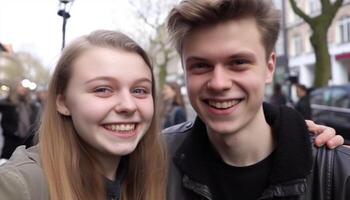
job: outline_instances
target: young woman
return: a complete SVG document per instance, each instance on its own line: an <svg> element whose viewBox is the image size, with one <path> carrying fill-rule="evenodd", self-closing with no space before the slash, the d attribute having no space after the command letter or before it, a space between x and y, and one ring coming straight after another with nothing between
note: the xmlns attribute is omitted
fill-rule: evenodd
<svg viewBox="0 0 350 200"><path fill-rule="evenodd" d="M39 133L39 144L27 150L22 147L18 148L11 158L0 170L0 193L1 199L43 199L60 200L64 199L85 200L115 199L130 200L165 200L166 171L166 154L160 137L155 107L155 86L151 63L144 50L124 34L117 32L100 30L79 38L66 47L56 67L49 86L47 103Z"/></svg>

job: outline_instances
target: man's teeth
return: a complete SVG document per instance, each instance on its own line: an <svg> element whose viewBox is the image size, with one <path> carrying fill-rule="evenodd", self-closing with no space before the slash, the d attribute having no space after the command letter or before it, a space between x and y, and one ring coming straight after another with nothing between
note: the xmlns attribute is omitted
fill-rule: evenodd
<svg viewBox="0 0 350 200"><path fill-rule="evenodd" d="M219 101L221 102L213 101L209 101L209 105L216 108L223 109L229 108L239 103L239 100L232 100L230 101Z"/></svg>
<svg viewBox="0 0 350 200"><path fill-rule="evenodd" d="M113 131L133 131L135 128L135 124L109 124L111 125L106 125L105 127L110 130Z"/></svg>

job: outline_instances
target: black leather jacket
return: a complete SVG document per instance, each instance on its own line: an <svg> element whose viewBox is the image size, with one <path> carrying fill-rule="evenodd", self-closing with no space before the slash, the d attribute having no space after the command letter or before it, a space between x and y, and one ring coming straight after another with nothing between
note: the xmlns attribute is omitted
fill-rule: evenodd
<svg viewBox="0 0 350 200"><path fill-rule="evenodd" d="M312 142L312 138L308 133L304 121L295 111L285 107L277 108L266 105L264 105L265 116L273 130L277 144L276 153L274 157L272 172L270 176L270 184L265 190L259 199L283 199L306 200L350 200L350 149L342 146L334 150L330 150L325 148L315 148ZM167 200L214 200L209 187L191 178L201 170L200 151L195 150L198 146L194 136L196 133L203 134L203 122L197 118L195 122L188 122L169 128L164 131L166 140L168 144L171 157Z"/></svg>

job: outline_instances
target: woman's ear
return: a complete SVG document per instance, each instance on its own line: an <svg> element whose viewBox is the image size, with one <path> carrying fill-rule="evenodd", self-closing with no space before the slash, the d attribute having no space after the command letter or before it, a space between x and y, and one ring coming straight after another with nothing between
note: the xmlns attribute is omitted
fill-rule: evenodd
<svg viewBox="0 0 350 200"><path fill-rule="evenodd" d="M66 104L64 95L60 94L59 94L56 99L56 103L57 111L61 114L66 116L70 116L70 112Z"/></svg>

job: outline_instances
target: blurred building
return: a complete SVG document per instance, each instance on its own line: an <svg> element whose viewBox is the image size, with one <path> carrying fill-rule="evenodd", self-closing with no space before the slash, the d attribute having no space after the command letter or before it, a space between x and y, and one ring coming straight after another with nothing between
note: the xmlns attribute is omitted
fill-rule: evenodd
<svg viewBox="0 0 350 200"><path fill-rule="evenodd" d="M274 79L274 83L269 85L267 85L265 93L265 100L268 101L273 92L273 85L275 84L279 84L282 86L282 90L284 94L288 97L289 97L291 92L290 93L291 83L289 80L288 54L287 37L286 21L284 13L286 13L285 11L286 5L284 4L288 4L288 1L284 0L273 0L274 5L275 3L276 8L280 10L282 14L281 21L281 27L277 42L276 43L275 49L277 58Z"/></svg>
<svg viewBox="0 0 350 200"><path fill-rule="evenodd" d="M312 31L308 24L304 22L301 18L294 13L288 1L280 1L285 2L283 15L286 23L284 28L286 41L282 43L287 46L286 53L288 56L288 67L289 74L298 78L299 82L309 87L313 86L315 65L315 57L309 38ZM350 4L350 0L344 0L343 5L339 10L333 21L332 25L329 29L328 34L329 51L331 58L331 76L330 85L338 85L346 83L350 80ZM320 0L297 0L298 7L302 9L308 16L317 16L321 11L321 5Z"/></svg>
<svg viewBox="0 0 350 200"><path fill-rule="evenodd" d="M4 44L0 42L0 82L7 79L8 78L5 72L6 72L5 68L10 64L13 62L15 62L15 60L13 57L13 51L12 46L8 44Z"/></svg>

